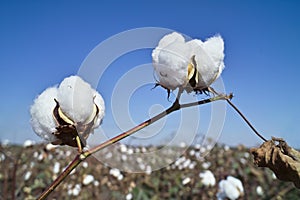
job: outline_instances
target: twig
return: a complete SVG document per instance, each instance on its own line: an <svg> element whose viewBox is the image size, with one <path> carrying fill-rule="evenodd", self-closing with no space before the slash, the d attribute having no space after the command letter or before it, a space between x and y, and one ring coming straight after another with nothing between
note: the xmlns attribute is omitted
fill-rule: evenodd
<svg viewBox="0 0 300 200"><path fill-rule="evenodd" d="M262 139L262 140L266 142L267 141L254 127L250 122L243 114L231 101L231 100L233 96L233 94L229 94L231 95L231 98L227 98L226 100L229 104L243 119L256 135ZM212 87L208 87L209 91L217 95L219 95L219 93L215 91Z"/></svg>
<svg viewBox="0 0 300 200"><path fill-rule="evenodd" d="M266 142L267 141L254 127L249 121L236 106L228 99L227 100L227 101L232 108L241 116L248 125L254 132L254 133L264 141Z"/></svg>
<svg viewBox="0 0 300 200"><path fill-rule="evenodd" d="M177 97L175 101L171 107L151 118L131 129L127 131L122 133L115 137L110 139L103 143L89 150L81 152L81 153L77 155L74 159L57 178L38 198L39 200L43 200L66 178L71 171L75 168L83 161L91 155L102 149L111 145L125 138L146 127L164 117L169 114L182 108L190 107L208 103L211 102L219 100L225 100L230 98L232 96L223 95L219 95L215 97L208 99L191 103L181 105L180 106L179 101L182 91L183 90L179 90L178 93Z"/></svg>

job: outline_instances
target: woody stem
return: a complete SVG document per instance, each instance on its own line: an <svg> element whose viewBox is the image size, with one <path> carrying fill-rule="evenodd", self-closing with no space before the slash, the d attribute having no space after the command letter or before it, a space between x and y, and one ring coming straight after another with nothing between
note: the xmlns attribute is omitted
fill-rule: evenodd
<svg viewBox="0 0 300 200"><path fill-rule="evenodd" d="M183 90L179 90L178 93L177 97L173 105L164 111L153 117L147 120L133 128L116 136L116 137L112 138L101 144L89 150L81 152L81 153L77 155L74 159L57 178L57 179L53 181L51 185L38 197L39 200L43 200L66 178L73 169L77 167L80 163L93 154L104 148L109 146L125 138L146 127L164 117L173 112L182 109L180 108L185 108L199 105L209 103L215 101L222 100L226 100L230 98L231 98L231 96L223 95L218 95L212 98L207 99L191 103L184 104L180 105L179 103L179 99L181 95L182 91Z"/></svg>

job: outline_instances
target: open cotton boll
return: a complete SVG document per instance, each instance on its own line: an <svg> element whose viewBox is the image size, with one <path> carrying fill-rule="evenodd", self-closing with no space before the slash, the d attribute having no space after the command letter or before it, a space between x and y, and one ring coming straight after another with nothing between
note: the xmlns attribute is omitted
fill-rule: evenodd
<svg viewBox="0 0 300 200"><path fill-rule="evenodd" d="M93 111L93 103L94 105L93 96L93 91L90 85L77 76L71 76L64 79L59 86L58 91L57 99L60 104L60 106L65 115L66 115L70 118L75 122L80 122L84 123L91 115Z"/></svg>
<svg viewBox="0 0 300 200"><path fill-rule="evenodd" d="M96 90L92 89L90 85L77 76L71 76L64 79L61 84L57 87L50 88L46 90L40 95L36 99L30 111L31 115L31 123L34 131L41 137L56 145L67 145L78 148L80 152L86 145L86 141L90 133L92 133L96 127L100 126L104 114L105 108L103 99L99 93Z"/></svg>
<svg viewBox="0 0 300 200"><path fill-rule="evenodd" d="M199 174L199 176L201 179L202 184L206 186L214 186L216 182L216 180L213 173L209 170L208 170L204 171L205 172Z"/></svg>
<svg viewBox="0 0 300 200"><path fill-rule="evenodd" d="M159 85L169 90L173 90L177 88L182 88L189 92L193 91L197 92L201 92L207 89L220 75L224 67L224 42L220 35L212 37L203 42L197 39L187 41L181 34L174 32L163 37L159 42L158 46L152 51L153 66L159 81Z"/></svg>
<svg viewBox="0 0 300 200"><path fill-rule="evenodd" d="M218 190L217 196L218 200L223 200L227 198L231 199L229 200L234 200L239 198L239 197L243 195L243 189L242 182L238 179L235 178L231 176L228 176L226 180L221 180L219 183L219 192Z"/></svg>
<svg viewBox="0 0 300 200"><path fill-rule="evenodd" d="M240 180L234 177L230 176L228 176L227 178L227 182L228 181L238 189L240 193L243 193L244 191L242 183Z"/></svg>
<svg viewBox="0 0 300 200"><path fill-rule="evenodd" d="M44 139L49 141L51 142L57 139L55 137L52 133L56 131L55 126L56 128L56 124L53 117L53 108L55 107L55 103L54 98L57 98L57 89L56 87L52 87L47 89L43 92L34 100L34 104L32 105L30 110L31 118L31 125L35 133Z"/></svg>

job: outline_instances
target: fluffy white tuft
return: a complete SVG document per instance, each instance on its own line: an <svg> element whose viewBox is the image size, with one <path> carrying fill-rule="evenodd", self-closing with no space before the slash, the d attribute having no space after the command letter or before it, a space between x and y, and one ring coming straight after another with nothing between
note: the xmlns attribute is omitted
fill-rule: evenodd
<svg viewBox="0 0 300 200"><path fill-rule="evenodd" d="M153 65L158 77L161 84L168 88L173 90L185 84L187 80L187 66L189 62L190 58L188 46L185 44L185 40L182 35L175 32L170 34L163 37L160 41L158 46L153 50L152 55L153 61Z"/></svg>
<svg viewBox="0 0 300 200"><path fill-rule="evenodd" d="M55 98L59 102L62 112L66 115L76 123L84 123L88 120L90 120L93 113L94 103L98 106L99 112L95 121L92 131L100 125L102 120L104 116L105 108L104 101L101 95L95 90L87 83L77 76L71 76L64 79L58 87L52 87L47 89L43 92L34 100L34 104L32 105L30 110L31 118L31 124L35 132L42 138L51 142L55 141L57 138L52 134L55 132L58 125L54 119L53 112L54 107L55 108L56 104L54 100Z"/></svg>
<svg viewBox="0 0 300 200"><path fill-rule="evenodd" d="M240 180L234 177L230 176L227 177L227 181L228 181L237 188L240 192L241 193L245 192L244 191L242 183Z"/></svg>
<svg viewBox="0 0 300 200"><path fill-rule="evenodd" d="M235 178L231 176L228 176L226 180L221 180L219 183L219 190L217 194L217 196L218 200L222 200L228 198L231 200L233 200L237 199L242 195L244 191L242 183L240 180Z"/></svg>
<svg viewBox="0 0 300 200"><path fill-rule="evenodd" d="M221 36L219 35L218 35L208 39L208 40L203 43L204 47L204 48L210 56L214 63L218 68L219 70L217 78L219 77L225 67L224 62L224 42Z"/></svg>
<svg viewBox="0 0 300 200"><path fill-rule="evenodd" d="M56 131L55 126L56 128L56 124L53 117L53 110L56 104L55 103L54 98L57 98L57 89L56 87L52 87L47 89L43 92L34 100L34 104L32 105L30 110L31 118L31 124L33 129L36 134L46 140L51 141L51 142L56 140L55 136L52 133Z"/></svg>
<svg viewBox="0 0 300 200"><path fill-rule="evenodd" d="M221 36L215 36L208 39L204 42L197 39L186 41L184 37L181 34L174 32L163 37L159 42L158 46L152 52L153 65L159 80L160 84L169 89L173 90L179 87L185 87L188 83L188 65L191 61L191 57L195 55L195 60L199 74L199 81L196 87L201 88L205 88L212 84L220 75L224 67L224 43Z"/></svg>
<svg viewBox="0 0 300 200"><path fill-rule="evenodd" d="M76 76L71 76L69 77L64 79L59 86L57 99L63 112L70 118L74 121L76 122L80 122L84 123L90 116L92 114L94 101L93 100L93 91L90 85L82 80L80 77Z"/></svg>
<svg viewBox="0 0 300 200"><path fill-rule="evenodd" d="M201 179L202 184L206 186L214 186L216 184L216 180L213 173L209 170L208 170L204 171L205 172L199 174L199 176Z"/></svg>

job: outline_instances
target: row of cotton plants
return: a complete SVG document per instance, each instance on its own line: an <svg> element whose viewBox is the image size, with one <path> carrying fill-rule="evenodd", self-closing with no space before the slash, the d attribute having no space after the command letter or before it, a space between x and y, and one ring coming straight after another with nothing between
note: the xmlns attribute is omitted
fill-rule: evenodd
<svg viewBox="0 0 300 200"><path fill-rule="evenodd" d="M268 197L276 197L282 189L284 191L291 186L286 183L279 182L270 171L257 168L251 164L252 161L248 153L248 149L241 147L239 149L222 146L217 145L211 152L204 157L198 158L195 153L205 150L196 145L185 150L183 154L171 164L159 170L144 170L144 173L130 173L114 167L109 166L95 158L82 162L80 166L71 172L70 176L67 179L61 186L57 188L58 192L53 194L51 198L68 198L72 195L72 199L92 198L100 195L101 197L127 199L136 199L142 196L149 198L176 198L225 199L242 199L246 197L258 199L264 199ZM9 187L3 187L5 182L11 183L11 177L5 176L12 173L12 168L4 168L3 166L13 166L13 159L20 157L16 180L18 184L17 193L21 199L28 199L33 198L42 191L46 185L60 174L68 163L67 156L74 155L77 151L66 147L44 146L40 144L34 144L29 146L24 144L24 147L13 147L9 145L3 148L6 153L0 153L1 163L0 173L1 187L1 194L10 194ZM131 162L139 165L143 164L147 166L147 160L142 160L138 157L131 156L136 152L142 152L146 153L155 150L155 147L143 147L131 146L123 144L118 144L106 151L110 152L112 157L123 155L127 156L126 162ZM297 190L291 189L281 197L288 197L292 195L300 195ZM171 153L176 149L171 149L165 153ZM125 163L120 159L120 164ZM3 189L8 188L6 193Z"/></svg>

